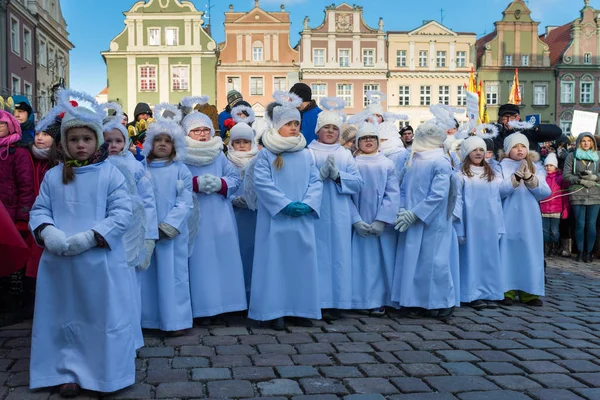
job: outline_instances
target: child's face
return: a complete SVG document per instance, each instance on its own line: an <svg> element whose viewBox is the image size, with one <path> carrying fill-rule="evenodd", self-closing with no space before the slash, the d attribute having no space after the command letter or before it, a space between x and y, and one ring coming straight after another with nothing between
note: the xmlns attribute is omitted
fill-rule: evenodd
<svg viewBox="0 0 600 400"><path fill-rule="evenodd" d="M486 157L485 155L486 160L488 160L492 158L493 158L494 154L494 152L490 150L489 150L487 151L486 152Z"/></svg>
<svg viewBox="0 0 600 400"><path fill-rule="evenodd" d="M373 154L377 152L378 146L378 140L377 136L365 136L360 138L359 137L359 141L358 146L360 151L364 154Z"/></svg>
<svg viewBox="0 0 600 400"><path fill-rule="evenodd" d="M338 127L331 124L329 124L324 126L319 130L317 134L319 142L330 145L338 142L340 132Z"/></svg>
<svg viewBox="0 0 600 400"><path fill-rule="evenodd" d="M26 122L29 116L27 112L23 110L14 109L14 116L18 121L21 124Z"/></svg>
<svg viewBox="0 0 600 400"><path fill-rule="evenodd" d="M113 130L104 133L104 141L109 144L108 150L110 157L118 154L124 149L125 145L125 141L123 136L121 132L117 129L111 129Z"/></svg>
<svg viewBox="0 0 600 400"><path fill-rule="evenodd" d="M476 149L469 153L469 158L472 164L475 165L479 166L485 158L485 155L486 151L482 148L476 148Z"/></svg>
<svg viewBox="0 0 600 400"><path fill-rule="evenodd" d="M510 150L509 157L513 160L517 161L521 161L525 159L527 157L528 151L527 147L526 147L522 144L517 144Z"/></svg>
<svg viewBox="0 0 600 400"><path fill-rule="evenodd" d="M162 134L157 136L154 140L152 153L158 158L167 158L172 154L173 150L173 143L170 137L166 134Z"/></svg>
<svg viewBox="0 0 600 400"><path fill-rule="evenodd" d="M193 129L189 132L188 136L197 141L204 142L209 141L211 137L211 129L207 127L200 127Z"/></svg>
<svg viewBox="0 0 600 400"><path fill-rule="evenodd" d="M9 134L8 124L5 122L0 122L0 138L2 138L8 136Z"/></svg>
<svg viewBox="0 0 600 400"><path fill-rule="evenodd" d="M97 140L95 132L88 128L84 127L77 127L67 130L67 147L70 154L73 158L79 161L84 161L89 159L94 154L97 149Z"/></svg>
<svg viewBox="0 0 600 400"><path fill-rule="evenodd" d="M54 141L53 137L47 133L43 131L39 132L36 132L35 136L34 145L36 148L41 149L46 149L51 147Z"/></svg>
<svg viewBox="0 0 600 400"><path fill-rule="evenodd" d="M378 124L384 123L383 122L383 116L379 114L375 114L375 115L377 119Z"/></svg>
<svg viewBox="0 0 600 400"><path fill-rule="evenodd" d="M299 135L300 133L300 122L298 121L290 121L281 127L278 132L283 137L294 137Z"/></svg>
<svg viewBox="0 0 600 400"><path fill-rule="evenodd" d="M546 172L548 173L552 173L556 171L557 170L556 166L549 164L547 165L545 165Z"/></svg>
<svg viewBox="0 0 600 400"><path fill-rule="evenodd" d="M121 122L122 125L126 127L127 127L128 121L128 117L124 115L123 116Z"/></svg>
<svg viewBox="0 0 600 400"><path fill-rule="evenodd" d="M452 129L447 129L446 131L447 135L449 135L450 136L455 134L458 130L457 128L450 128Z"/></svg>
<svg viewBox="0 0 600 400"><path fill-rule="evenodd" d="M593 147L593 142L591 138L587 136L586 136L582 138L580 142L580 146L582 149L586 151L592 149Z"/></svg>
<svg viewBox="0 0 600 400"><path fill-rule="evenodd" d="M247 152L251 150L252 144L253 143L249 140L245 139L237 139L232 142L232 146L235 151Z"/></svg>

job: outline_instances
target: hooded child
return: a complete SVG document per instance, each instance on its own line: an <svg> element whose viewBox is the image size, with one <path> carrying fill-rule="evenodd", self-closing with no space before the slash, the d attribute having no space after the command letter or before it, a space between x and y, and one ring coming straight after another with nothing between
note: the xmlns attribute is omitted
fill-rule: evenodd
<svg viewBox="0 0 600 400"><path fill-rule="evenodd" d="M499 241L506 293L502 304L511 305L518 295L520 302L528 305L537 306L544 305L538 296L544 296L544 261L542 220L538 202L546 198L552 193L546 181L546 173L539 160L539 154L533 151L529 151L530 145L529 141L525 135L518 133L513 133L504 139L504 150L506 157L500 161L503 175L503 181L500 187L500 194L502 198L505 228L506 232Z"/></svg>
<svg viewBox="0 0 600 400"><path fill-rule="evenodd" d="M300 113L297 108L303 101L292 93L275 92L275 101L267 106L267 114L272 126L264 132L261 139L264 146L257 156L254 172L254 188L257 198L257 214L256 243L260 244L259 251L254 252L250 304L248 318L261 321L270 321L272 327L279 330L285 329L285 317L289 317L288 322L303 325L312 325L307 319L321 319L315 222L320 212L323 184L310 151L306 149L306 140L300 131Z"/></svg>
<svg viewBox="0 0 600 400"><path fill-rule="evenodd" d="M22 136L18 143L19 146L28 147L35 140L35 116L34 111L29 100L26 96L16 95L11 97L14 104L14 109L13 114L19 123L22 131Z"/></svg>
<svg viewBox="0 0 600 400"><path fill-rule="evenodd" d="M396 223L396 229L405 234L399 235L392 296L392 300L398 302L400 306L414 308L415 314L441 318L450 317L457 302L457 294L452 272L453 257L448 257L455 237L453 230L457 190L450 161L445 154L442 145L447 136L445 129L434 123L428 122L419 126L416 131L409 160L400 184L400 209Z"/></svg>
<svg viewBox="0 0 600 400"><path fill-rule="evenodd" d="M558 159L555 153L549 153L544 162L546 173L546 182L553 193L548 198L540 201L540 207L542 215L542 219L544 236L544 245L545 255L558 255L560 247L560 241L559 226L562 219L568 219L569 201L569 197L565 190L569 186L567 182L563 180L562 172L558 168Z"/></svg>
<svg viewBox="0 0 600 400"><path fill-rule="evenodd" d="M185 116L182 123L186 135L185 139L186 151L184 162L191 171L193 178L193 191L203 215L199 222L198 233L195 239L194 250L189 258L190 285L192 304L192 311L194 318L206 318L202 322L209 323L211 317L224 313L247 310L247 302L244 278L244 270L240 251L235 217L229 196L236 192L241 185L240 177L236 168L223 153L223 142L220 136L216 136L212 121L206 114L195 111ZM208 100L208 96L201 97L189 97L182 100L182 104L190 103L205 104Z"/></svg>
<svg viewBox="0 0 600 400"><path fill-rule="evenodd" d="M66 397L75 397L81 388L101 392L114 392L135 383L136 327L134 320L134 298L132 276L126 261L123 236L133 222L126 180L116 167L106 160L108 156L107 145L103 143L102 126L103 110L91 96L63 89L59 94L59 104L66 111L60 127L61 143L59 150L61 164L47 172L32 210L29 225L39 245L44 248L38 271L31 351L30 376L30 389L61 385L60 394ZM69 101L70 97L77 97L79 106L74 107Z"/></svg>
<svg viewBox="0 0 600 400"><path fill-rule="evenodd" d="M381 145L380 146L380 151L388 158L392 160L395 166L397 176L399 176L410 154L409 150L406 150L396 128L395 121L400 120L406 120L408 117L404 115L388 112L384 114L384 121L378 125L378 128Z"/></svg>
<svg viewBox="0 0 600 400"><path fill-rule="evenodd" d="M141 281L142 305L142 328L157 329L170 332L171 335L180 335L193 325L188 265L190 234L188 221L192 219L193 213L192 175L186 165L182 162L186 149L184 132L180 125L181 112L169 104L158 104L155 122L149 125L143 154L146 158L147 169L154 193L158 233L148 269L140 271L138 276ZM168 113L172 118L164 117Z"/></svg>
<svg viewBox="0 0 600 400"><path fill-rule="evenodd" d="M308 145L323 183L323 193L321 202L320 217L315 223L316 240L323 245L317 247L321 309L329 309L323 318L334 319L339 316L337 309L352 309L352 253L346 248L352 240L352 224L351 220L353 209L352 195L359 193L363 186L363 182L351 152L342 146L339 141L340 134L345 117L341 112L345 106L345 100L335 97L321 99L320 105L323 110L318 116L316 128L317 139Z"/></svg>
<svg viewBox="0 0 600 400"><path fill-rule="evenodd" d="M318 116L322 111L318 106L315 99L312 99L312 88L305 83L299 82L292 86L289 92L297 96L301 99L301 103L298 106L301 116L301 131L304 136L307 143L308 144L316 139L315 130Z"/></svg>
<svg viewBox="0 0 600 400"><path fill-rule="evenodd" d="M355 157L356 165L364 182L363 188L352 196L355 207L351 221L354 227L351 250L352 258L352 309L371 310L372 315L384 315L386 306L393 306L391 293L397 237L393 225L399 205L399 185L394 163L379 151L379 133L375 124L363 121L357 133L356 142L358 150Z"/></svg>

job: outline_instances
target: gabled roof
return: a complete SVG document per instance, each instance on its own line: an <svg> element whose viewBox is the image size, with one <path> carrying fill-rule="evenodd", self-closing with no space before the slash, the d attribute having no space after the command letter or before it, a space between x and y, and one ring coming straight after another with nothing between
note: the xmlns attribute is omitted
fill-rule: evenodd
<svg viewBox="0 0 600 400"><path fill-rule="evenodd" d="M553 29L544 37L541 39L549 46L550 54L550 61L552 67L562 62L562 56L569 46L571 42L571 27L572 23L571 22Z"/></svg>
<svg viewBox="0 0 600 400"><path fill-rule="evenodd" d="M108 87L105 87L99 94L98 92L98 96L101 95L108 95Z"/></svg>
<svg viewBox="0 0 600 400"><path fill-rule="evenodd" d="M476 41L477 55L476 63L477 67L480 65L482 56L484 55L485 51L485 45L491 41L496 35L496 31L495 30L490 33L482 37Z"/></svg>

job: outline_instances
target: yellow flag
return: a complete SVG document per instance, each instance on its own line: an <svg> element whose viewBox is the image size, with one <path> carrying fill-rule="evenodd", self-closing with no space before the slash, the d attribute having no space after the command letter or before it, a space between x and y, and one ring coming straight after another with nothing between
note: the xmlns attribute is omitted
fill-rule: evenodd
<svg viewBox="0 0 600 400"><path fill-rule="evenodd" d="M521 104L521 94L519 84L518 71L518 67L515 71L515 76L514 74L513 83L510 92L508 103L511 104L517 105Z"/></svg>

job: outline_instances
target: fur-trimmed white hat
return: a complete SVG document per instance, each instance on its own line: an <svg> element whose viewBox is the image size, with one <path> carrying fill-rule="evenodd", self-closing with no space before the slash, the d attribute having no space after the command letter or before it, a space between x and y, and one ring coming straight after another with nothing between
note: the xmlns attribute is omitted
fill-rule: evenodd
<svg viewBox="0 0 600 400"><path fill-rule="evenodd" d="M69 129L83 127L90 129L96 134L97 143L96 150L104 143L102 124L102 116L87 108L80 106L77 108L76 114L71 111L67 111L63 117L60 129L61 131L61 143L63 143L63 151L68 158L72 158L72 155L69 153L67 143L67 133Z"/></svg>
<svg viewBox="0 0 600 400"><path fill-rule="evenodd" d="M524 145L529 152L529 141L527 137L521 133L517 132L509 135L504 140L504 151L507 155L511 150L512 148L518 144Z"/></svg>
<svg viewBox="0 0 600 400"><path fill-rule="evenodd" d="M345 120L345 115L341 112L345 107L345 102L343 99L336 97L326 97L321 99L320 105L323 110L318 116L315 131L315 135L323 127L327 125L335 125L341 133L343 123Z"/></svg>
<svg viewBox="0 0 600 400"><path fill-rule="evenodd" d="M483 149L484 153L487 149L486 143L483 139L478 136L471 136L462 141L461 148L461 159L464 160L468 157L471 152L479 148Z"/></svg>
<svg viewBox="0 0 600 400"><path fill-rule="evenodd" d="M127 141L128 143L129 135L127 129L122 123L123 115L124 115L122 109L120 105L116 103L109 102L102 105L106 110L115 110L115 115L105 117L103 121L103 133L109 132L116 128L123 135L126 145L121 153L128 151Z"/></svg>
<svg viewBox="0 0 600 400"><path fill-rule="evenodd" d="M155 121L149 125L146 131L146 139L144 143L144 148L142 154L147 157L152 152L154 141L158 136L163 134L167 135L171 138L176 153L175 160L179 161L183 160L186 152L185 133L180 124L182 113L175 106L165 103L161 103L155 107L154 113ZM167 118L163 116L167 113L172 115L172 118Z"/></svg>
<svg viewBox="0 0 600 400"><path fill-rule="evenodd" d="M254 141L254 136L255 136L253 128L244 122L239 122L230 129L230 143L236 140L244 139L245 140Z"/></svg>
<svg viewBox="0 0 600 400"><path fill-rule="evenodd" d="M296 121L301 122L301 115L297 108L302 104L302 99L295 94L282 91L278 91L273 94L276 103L270 103L267 107L268 110L272 106L272 117L271 121L273 128L279 131L280 128L291 121Z"/></svg>

